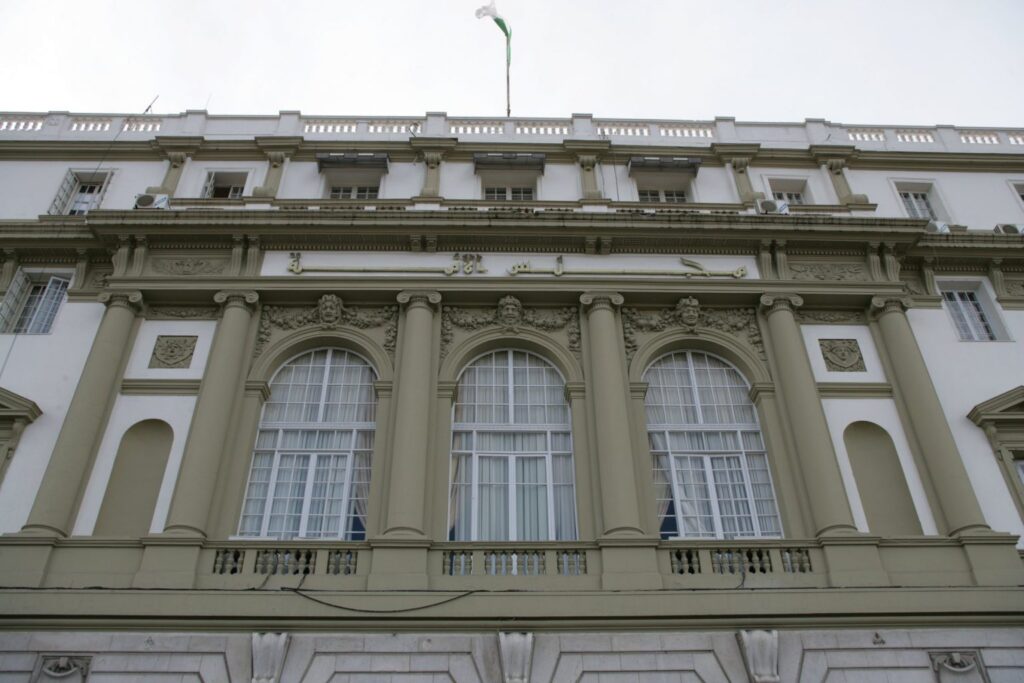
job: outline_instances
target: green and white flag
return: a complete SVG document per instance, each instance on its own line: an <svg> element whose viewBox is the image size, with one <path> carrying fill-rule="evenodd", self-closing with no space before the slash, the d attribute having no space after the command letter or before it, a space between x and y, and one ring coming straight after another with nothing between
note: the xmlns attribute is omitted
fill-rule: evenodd
<svg viewBox="0 0 1024 683"><path fill-rule="evenodd" d="M491 0L490 4L482 7L476 10L475 15L478 19L490 16L506 37L507 56L507 64L511 63L511 29L509 24L498 12L494 0Z"/></svg>

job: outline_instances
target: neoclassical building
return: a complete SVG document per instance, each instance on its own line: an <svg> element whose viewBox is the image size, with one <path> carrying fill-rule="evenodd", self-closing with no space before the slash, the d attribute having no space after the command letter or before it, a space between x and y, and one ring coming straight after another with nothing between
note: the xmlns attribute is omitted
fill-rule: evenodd
<svg viewBox="0 0 1024 683"><path fill-rule="evenodd" d="M0 113L0 680L583 683L858 681L1010 682L1024 679L1024 314L1024 130L715 121L465 119L434 113L408 118L216 116L192 111L166 116Z"/></svg>

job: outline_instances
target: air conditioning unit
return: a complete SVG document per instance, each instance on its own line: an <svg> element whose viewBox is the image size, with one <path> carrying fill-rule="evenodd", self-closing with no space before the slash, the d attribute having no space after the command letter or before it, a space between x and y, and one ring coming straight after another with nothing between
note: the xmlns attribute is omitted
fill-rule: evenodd
<svg viewBox="0 0 1024 683"><path fill-rule="evenodd" d="M138 194L135 198L134 208L139 209L169 209L169 195L163 194Z"/></svg>
<svg viewBox="0 0 1024 683"><path fill-rule="evenodd" d="M762 214L774 214L789 215L789 207L788 203L782 200L772 199L763 199L758 201L758 212Z"/></svg>
<svg viewBox="0 0 1024 683"><path fill-rule="evenodd" d="M932 220L927 223L926 231L932 233L950 233L950 227L948 223L940 221Z"/></svg>
<svg viewBox="0 0 1024 683"><path fill-rule="evenodd" d="M994 233L1008 235L1019 235L1024 234L1024 224L997 224L994 229Z"/></svg>

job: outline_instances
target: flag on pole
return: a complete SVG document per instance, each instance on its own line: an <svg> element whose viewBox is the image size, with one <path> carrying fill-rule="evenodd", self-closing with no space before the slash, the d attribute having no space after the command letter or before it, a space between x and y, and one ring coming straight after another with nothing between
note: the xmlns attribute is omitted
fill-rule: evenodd
<svg viewBox="0 0 1024 683"><path fill-rule="evenodd" d="M506 54L507 64L511 64L511 31L510 26L506 20L498 13L494 0L491 0L489 5L483 6L476 10L475 15L478 19L490 16L506 37Z"/></svg>

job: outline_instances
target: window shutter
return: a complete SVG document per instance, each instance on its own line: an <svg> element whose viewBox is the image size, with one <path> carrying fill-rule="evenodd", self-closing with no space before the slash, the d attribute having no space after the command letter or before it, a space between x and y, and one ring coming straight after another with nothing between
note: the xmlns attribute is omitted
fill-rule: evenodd
<svg viewBox="0 0 1024 683"><path fill-rule="evenodd" d="M69 170L66 174L52 203L48 211L49 215L59 215L65 213L71 196L75 189L78 183L77 176L74 171Z"/></svg>
<svg viewBox="0 0 1024 683"><path fill-rule="evenodd" d="M49 332L50 328L62 302L70 281L67 277L51 276L35 310L31 321L26 327L26 333L37 334Z"/></svg>
<svg viewBox="0 0 1024 683"><path fill-rule="evenodd" d="M97 209L101 207L105 194L111 182L114 171L108 171L104 173L99 192L93 203L92 208Z"/></svg>
<svg viewBox="0 0 1024 683"><path fill-rule="evenodd" d="M214 185L215 179L215 174L211 172L207 174L207 178L202 191L202 198L211 198L213 194Z"/></svg>
<svg viewBox="0 0 1024 683"><path fill-rule="evenodd" d="M30 284L29 278L22 270L18 269L0 304L0 332L6 333L12 331L23 303Z"/></svg>

